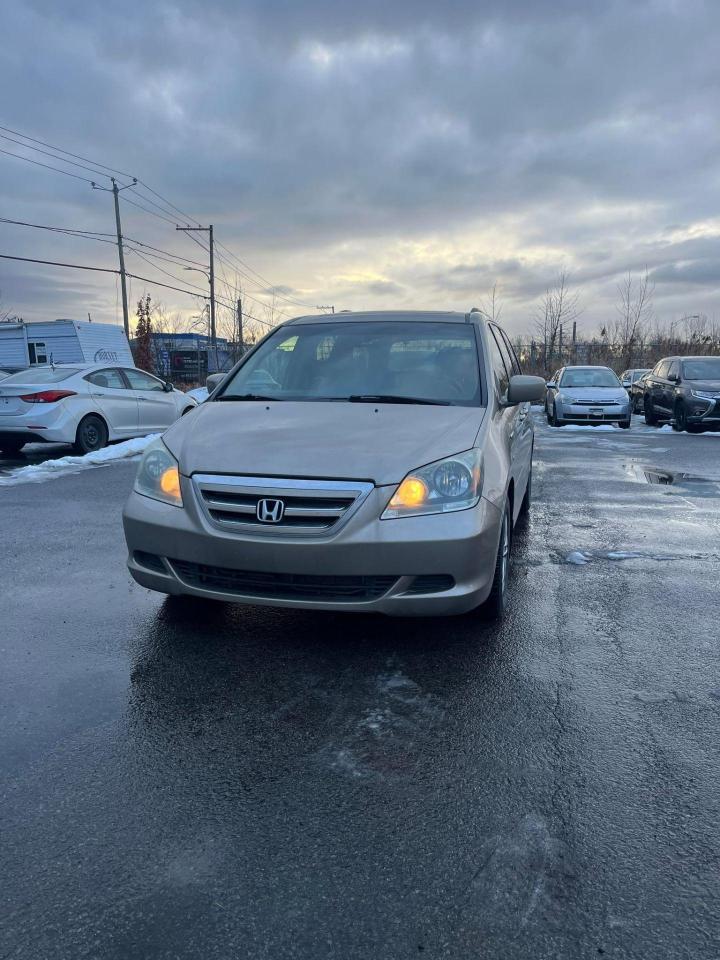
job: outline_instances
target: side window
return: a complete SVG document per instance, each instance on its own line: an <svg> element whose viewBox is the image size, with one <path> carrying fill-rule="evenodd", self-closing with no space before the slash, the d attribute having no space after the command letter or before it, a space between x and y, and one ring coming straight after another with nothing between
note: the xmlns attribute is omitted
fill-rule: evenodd
<svg viewBox="0 0 720 960"><path fill-rule="evenodd" d="M501 336L507 352L502 355L509 356L511 367L511 376L522 374L522 370L515 351L510 340L505 331L500 328L496 328L501 335Z"/></svg>
<svg viewBox="0 0 720 960"><path fill-rule="evenodd" d="M505 400L509 384L509 375L504 358L497 342L493 328L488 326L488 331L487 340L490 353L490 358L497 390L501 400Z"/></svg>
<svg viewBox="0 0 720 960"><path fill-rule="evenodd" d="M30 365L47 364L47 357L46 344L43 342L34 342L28 344Z"/></svg>
<svg viewBox="0 0 720 960"><path fill-rule="evenodd" d="M673 361L670 365L667 376L669 377L672 375L679 376L679 361Z"/></svg>
<svg viewBox="0 0 720 960"><path fill-rule="evenodd" d="M119 371L115 369L103 369L105 370L96 371L84 377L90 383L98 387L116 389L127 389L126 385Z"/></svg>
<svg viewBox="0 0 720 960"><path fill-rule="evenodd" d="M128 379L133 390L146 391L156 391L163 392L164 388L162 382L147 373L131 368L124 368L124 372Z"/></svg>
<svg viewBox="0 0 720 960"><path fill-rule="evenodd" d="M664 360L658 364L655 371L655 375L659 378L665 378L669 369L670 361Z"/></svg>

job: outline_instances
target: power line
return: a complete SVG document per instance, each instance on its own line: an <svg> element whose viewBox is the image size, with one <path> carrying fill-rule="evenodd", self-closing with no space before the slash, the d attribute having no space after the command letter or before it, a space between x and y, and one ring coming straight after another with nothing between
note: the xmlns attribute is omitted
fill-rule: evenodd
<svg viewBox="0 0 720 960"><path fill-rule="evenodd" d="M161 220L162 220L176 227L176 222L167 217L163 216L127 197L122 197L123 202L128 203Z"/></svg>
<svg viewBox="0 0 720 960"><path fill-rule="evenodd" d="M32 159L0 148L0 153L7 155L44 168L55 171L85 182L91 184L94 182L87 178L59 168Z"/></svg>
<svg viewBox="0 0 720 960"><path fill-rule="evenodd" d="M94 166L100 167L111 172L128 178L133 179L132 175L109 166L69 152L63 149L36 138L30 137L24 134L1 125L0 129L20 137L33 143L38 143L55 151L85 162L94 164Z"/></svg>
<svg viewBox="0 0 720 960"><path fill-rule="evenodd" d="M103 177L109 177L110 175L97 170L92 167L86 165L75 161L67 160L57 154L35 147L30 146L16 139L0 133L0 137L27 149L30 149L49 157L89 171Z"/></svg>
<svg viewBox="0 0 720 960"><path fill-rule="evenodd" d="M119 274L119 270L108 268L101 268L90 266L53 261L30 258L10 255L0 254L0 258L18 261L58 266L91 271Z"/></svg>
<svg viewBox="0 0 720 960"><path fill-rule="evenodd" d="M115 234L107 233L102 233L98 231L91 231L79 229L37 224L5 218L0 218L0 222L9 224L35 228L50 231L76 235L86 235L93 239L99 237L113 237Z"/></svg>

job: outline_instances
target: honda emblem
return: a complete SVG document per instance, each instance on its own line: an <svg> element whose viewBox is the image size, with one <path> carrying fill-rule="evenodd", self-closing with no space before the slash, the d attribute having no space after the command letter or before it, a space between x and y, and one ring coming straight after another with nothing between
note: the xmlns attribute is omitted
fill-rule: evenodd
<svg viewBox="0 0 720 960"><path fill-rule="evenodd" d="M282 519L284 514L285 506L284 502L279 499L275 499L263 498L258 501L256 509L256 515L258 520L262 523L267 523L278 524Z"/></svg>

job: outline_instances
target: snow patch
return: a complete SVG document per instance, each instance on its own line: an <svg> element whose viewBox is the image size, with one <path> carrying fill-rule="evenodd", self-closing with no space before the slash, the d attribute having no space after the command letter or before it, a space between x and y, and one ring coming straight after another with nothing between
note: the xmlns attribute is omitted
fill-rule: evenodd
<svg viewBox="0 0 720 960"><path fill-rule="evenodd" d="M9 486L27 483L43 482L53 478L79 472L86 468L100 466L117 461L134 457L142 453L149 444L158 438L161 434L152 434L147 436L127 440L81 456L70 455L14 469L4 475L0 475L0 486Z"/></svg>
<svg viewBox="0 0 720 960"><path fill-rule="evenodd" d="M580 551L573 551L564 558L565 563L576 565L583 565L588 563L593 558Z"/></svg>

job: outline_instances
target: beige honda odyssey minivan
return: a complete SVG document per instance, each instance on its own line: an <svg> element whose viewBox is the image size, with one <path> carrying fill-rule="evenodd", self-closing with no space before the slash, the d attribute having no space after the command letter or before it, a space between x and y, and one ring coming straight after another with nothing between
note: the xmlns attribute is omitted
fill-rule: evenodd
<svg viewBox="0 0 720 960"><path fill-rule="evenodd" d="M130 572L138 583L158 592L248 604L416 615L460 614L482 605L493 616L505 609L513 526L528 509L531 493L533 434L529 403L544 398L544 380L523 375L507 334L477 310L466 314L446 312L372 312L298 317L276 328L236 365L205 402L171 427L145 450L123 515Z"/></svg>

